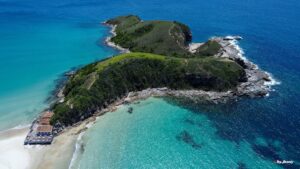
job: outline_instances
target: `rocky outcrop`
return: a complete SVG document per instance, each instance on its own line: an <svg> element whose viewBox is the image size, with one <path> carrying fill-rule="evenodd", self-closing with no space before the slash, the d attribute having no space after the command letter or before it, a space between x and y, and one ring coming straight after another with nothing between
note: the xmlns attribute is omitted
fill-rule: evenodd
<svg viewBox="0 0 300 169"><path fill-rule="evenodd" d="M246 77L247 79L246 81L241 83L237 86L236 95L240 96L244 95L252 97L259 96L266 96L271 90L271 86L276 83L274 79L272 78L270 74L262 70L256 65L244 57L244 54L242 50L237 44L238 40L239 40L243 39L239 36L229 36L225 37L215 37L211 39L215 41L216 41L222 46L218 54L214 56L217 57L228 58L235 61L243 67L246 73Z"/></svg>

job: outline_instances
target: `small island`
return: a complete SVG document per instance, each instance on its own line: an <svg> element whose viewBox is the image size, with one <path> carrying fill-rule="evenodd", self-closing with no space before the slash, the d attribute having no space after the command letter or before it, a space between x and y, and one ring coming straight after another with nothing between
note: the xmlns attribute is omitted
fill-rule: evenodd
<svg viewBox="0 0 300 169"><path fill-rule="evenodd" d="M75 74L71 75L69 80L65 86L63 92L63 99L53 106L54 115L51 120L51 124L61 124L64 126L68 126L83 120L104 110L113 103L127 101L131 98L145 98L151 96L172 96L217 102L226 100L240 96L265 96L269 91L269 84L271 77L265 72L260 70L256 65L245 59L235 42L242 38L238 36L218 37L211 38L206 43L192 43L192 37L190 29L187 25L174 21L143 21L138 16L131 15L127 16L122 16L108 20L105 24L112 27L112 32L113 36L107 39L108 44L119 49L125 53L102 61L90 64L78 70Z"/></svg>
<svg viewBox="0 0 300 169"><path fill-rule="evenodd" d="M90 117L94 116L98 116L115 109L115 106L152 96L169 96L188 99L197 102L210 102L214 103L225 102L229 100L234 100L241 96L247 96L254 97L268 95L272 81L271 75L261 70L254 64L245 58L236 41L243 39L238 36L214 37L203 43L192 43L192 37L190 29L187 25L174 21L143 21L138 16L130 15L128 16L122 16L108 20L104 23L112 28L112 36L106 39L107 45L114 47L120 50L122 54L97 62L89 64L77 70L67 74L69 78L66 84L57 95L59 99L50 109L52 111L50 123L54 132L50 136L59 134L65 127L77 124ZM39 138L34 129L28 134L28 138ZM32 144L27 140L26 144Z"/></svg>

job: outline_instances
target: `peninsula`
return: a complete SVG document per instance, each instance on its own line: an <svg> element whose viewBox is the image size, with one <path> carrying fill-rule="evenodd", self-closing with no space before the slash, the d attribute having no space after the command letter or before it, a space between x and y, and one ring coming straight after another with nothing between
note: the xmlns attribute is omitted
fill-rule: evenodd
<svg viewBox="0 0 300 169"><path fill-rule="evenodd" d="M263 96L267 94L269 90L269 84L271 77L265 72L260 70L256 65L245 59L235 42L242 37L215 37L210 39L204 43L192 43L192 37L189 27L181 23L174 21L143 21L137 16L130 15L128 16L123 16L108 20L104 23L112 27L113 36L107 39L107 43L112 46L116 47L126 53L108 59L90 64L80 69L70 77L61 94L61 100L52 107L54 114L51 119L51 124L57 126L69 126L101 112L115 102L120 102L129 101L134 98L145 98L151 96L167 96L165 95L217 102L244 95L251 96Z"/></svg>

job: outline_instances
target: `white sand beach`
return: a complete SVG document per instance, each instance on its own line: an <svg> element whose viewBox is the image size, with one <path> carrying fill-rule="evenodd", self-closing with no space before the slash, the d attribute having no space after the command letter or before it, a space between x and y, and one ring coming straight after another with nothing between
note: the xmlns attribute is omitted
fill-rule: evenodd
<svg viewBox="0 0 300 169"><path fill-rule="evenodd" d="M0 158L0 168L3 169L25 169L30 167L30 163L33 158L30 153L30 149L24 146L23 145L24 138L25 138L28 131L28 128L24 128L22 129L13 129L5 131L0 133L0 153L1 151Z"/></svg>
<svg viewBox="0 0 300 169"><path fill-rule="evenodd" d="M80 125L80 126L67 130L63 133L55 138L52 144L44 146L42 145L30 145L24 146L23 143L26 136L29 130L28 127L20 129L12 129L0 132L0 168L3 169L59 169L67 169L71 160L75 147L76 140L79 132L84 127Z"/></svg>
<svg viewBox="0 0 300 169"><path fill-rule="evenodd" d="M121 104L123 100L121 100L111 105L106 109L85 120L65 129L60 135L56 136L53 141L51 145L28 145L24 146L24 140L29 131L29 126L21 128L15 129L11 129L4 131L0 131L0 169L64 169L68 169L74 154L76 147L77 138L78 138L80 134L94 124L97 118L102 115L106 112L112 112L118 108Z"/></svg>

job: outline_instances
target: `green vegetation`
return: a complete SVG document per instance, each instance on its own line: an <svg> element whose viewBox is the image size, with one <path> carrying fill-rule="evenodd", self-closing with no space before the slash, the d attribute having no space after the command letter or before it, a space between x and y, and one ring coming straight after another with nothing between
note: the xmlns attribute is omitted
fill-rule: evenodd
<svg viewBox="0 0 300 169"><path fill-rule="evenodd" d="M130 49L133 53L119 55L105 60L87 65L76 72L69 80L64 89L65 101L54 105L53 109L55 113L50 122L53 124L58 121L66 125L72 124L90 116L96 111L106 107L111 103L133 91L138 91L149 88L167 87L171 89L196 89L222 91L235 88L239 82L245 80L245 71L237 62L222 58L217 58L212 56L218 53L221 47L216 41L210 40L197 49L195 53L188 52L188 45L192 40L190 29L185 25L176 21L172 22L166 21L143 21L137 16L130 15L118 17L107 21L108 24L116 25L116 36L112 38L112 41L121 46Z"/></svg>
<svg viewBox="0 0 300 169"><path fill-rule="evenodd" d="M202 45L197 49L196 53L202 56L212 56L218 53L218 52L221 47L221 46L218 42L210 40L208 41Z"/></svg>
<svg viewBox="0 0 300 169"><path fill-rule="evenodd" d="M133 52L146 52L164 55L169 56L184 55L188 56L189 54L186 49L186 45L188 44L191 39L190 31L188 27L183 24L177 22L161 21L142 21L136 16L128 16L126 17L119 17L107 21L108 25L109 24L117 25L116 30L117 36L113 37L112 40L115 43L123 47L128 49ZM134 24L131 24L134 19Z"/></svg>
<svg viewBox="0 0 300 169"><path fill-rule="evenodd" d="M107 21L108 24L116 25L116 31L117 35L111 39L113 42L123 47L128 49L133 52L145 52L164 55L166 56L181 57L201 57L212 56L218 52L221 46L216 42L211 40L206 43L198 50L193 54L188 51L188 44L192 41L191 32L187 25L174 21L143 21L137 16L130 15L128 16L123 16L112 19Z"/></svg>
<svg viewBox="0 0 300 169"><path fill-rule="evenodd" d="M222 91L234 87L244 75L244 71L239 65L232 61L225 59L218 59L210 57L202 58L178 58L146 53L129 53L116 56L106 60L88 65L78 71L68 82L64 91L66 97L64 103L59 103L54 106L55 115L52 119L52 123L59 121L65 124L72 124L91 115L97 110L105 107L117 99L126 96L131 91L139 91L147 88L166 87L173 89L197 89Z"/></svg>
<svg viewBox="0 0 300 169"><path fill-rule="evenodd" d="M110 20L106 22L113 25L118 25L117 29L116 30L117 32L127 29L127 28L139 23L140 21L141 23L141 19L137 16L131 15L127 15L129 16L122 16L112 19L110 19ZM125 21L127 22L124 22Z"/></svg>

